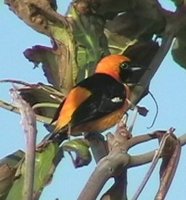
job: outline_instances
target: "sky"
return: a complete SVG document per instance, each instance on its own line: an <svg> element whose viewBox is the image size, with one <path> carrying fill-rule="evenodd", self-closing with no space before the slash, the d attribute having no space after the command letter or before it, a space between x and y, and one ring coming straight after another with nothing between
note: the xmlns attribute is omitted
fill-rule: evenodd
<svg viewBox="0 0 186 200"><path fill-rule="evenodd" d="M150 96L145 97L139 104L144 106L149 109L149 114L145 117L138 117L132 134L137 135L152 132L156 130L163 129L167 130L171 127L176 128L175 134L179 136L186 133L185 121L186 117L186 94L185 90L186 84L186 71L174 62L169 52L158 71L151 82L150 89L158 102L159 110L158 116L154 125L151 129L147 129L154 117L156 110L154 103ZM27 61L23 55L24 50L37 44L41 45L50 46L50 42L49 38L36 32L26 25L18 18L0 1L0 42L1 46L0 61L0 79L16 79L25 81L31 83L35 83L40 82L47 83L40 68L33 69L33 64ZM61 199L75 200L86 182L89 176L95 167L94 160L89 166L79 169L75 169L67 154L58 167L53 180L51 184L46 187L40 199L43 200L52 200L58 197ZM0 108L0 121L1 127L0 132L1 136L0 145L1 146L0 159L18 149L25 149L24 133L20 124L20 116ZM175 200L179 196L179 200L185 200L185 181L186 175L185 171L186 165L186 150L184 146L182 150L181 158L177 172L166 199L169 200ZM129 170L128 185L129 200L136 189L143 177L149 165ZM155 172L151 178L149 183L143 192L139 199L141 200L148 199L152 199L156 191L158 184L158 166ZM144 152L158 147L156 142L149 142L151 143L141 145L132 149L131 153L136 154ZM0 99L12 102L9 92L11 85L7 84L0 84ZM41 140L45 135L46 131L42 126L42 124L38 123L38 136ZM170 0L161 0L162 5L168 9L175 9ZM64 5L60 7L60 12L64 12L69 1L64 1Z"/></svg>

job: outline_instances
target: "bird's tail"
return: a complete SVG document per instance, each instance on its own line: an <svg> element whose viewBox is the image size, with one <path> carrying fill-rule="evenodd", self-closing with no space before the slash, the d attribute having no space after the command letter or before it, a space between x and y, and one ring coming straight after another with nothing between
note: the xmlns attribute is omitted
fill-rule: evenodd
<svg viewBox="0 0 186 200"><path fill-rule="evenodd" d="M66 127L60 130L56 131L56 130L50 123L49 125L45 125L45 128L50 132L43 140L43 141L47 141L48 143L48 141L53 142L60 144L64 141L68 139L68 128Z"/></svg>

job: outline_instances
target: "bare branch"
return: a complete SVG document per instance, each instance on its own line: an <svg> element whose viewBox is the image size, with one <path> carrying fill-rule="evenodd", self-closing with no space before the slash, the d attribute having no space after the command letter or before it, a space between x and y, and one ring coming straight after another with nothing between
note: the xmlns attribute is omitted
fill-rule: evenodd
<svg viewBox="0 0 186 200"><path fill-rule="evenodd" d="M174 31L168 34L170 35L165 35L162 40L162 44L159 49L157 53L154 57L151 63L148 67L148 68L139 81L139 84L134 87L132 95L133 95L132 100L132 101L134 105L138 102L140 98L143 94L151 80L154 75L158 69L161 63L165 57L169 50L175 35Z"/></svg>
<svg viewBox="0 0 186 200"><path fill-rule="evenodd" d="M151 141L152 139L156 139L162 137L163 135L166 131L156 131L150 134L146 134L133 137L128 141L128 149L136 145L144 142Z"/></svg>
<svg viewBox="0 0 186 200"><path fill-rule="evenodd" d="M109 150L110 150L109 154L100 160L95 170L89 179L83 190L78 198L78 200L88 200L86 199L92 200L96 199L102 188L106 182L109 178L122 175L122 173L126 173L127 172L122 169L129 163L130 159L130 158L126 150L125 144L128 139L129 139L131 135L130 134L127 130L125 126L121 123L122 124L119 124L116 132L114 135L110 134L109 133L108 138ZM124 186L121 195L122 193L122 199L126 199L126 186ZM123 182L123 179L121 178L118 185L115 181L115 185L112 187L116 187L118 190L118 186ZM115 195L119 195L115 192L116 191L111 189L110 192L114 192L108 195L110 196ZM112 198L114 199L116 197L115 196ZM117 179L114 180L117 181Z"/></svg>
<svg viewBox="0 0 186 200"><path fill-rule="evenodd" d="M104 194L103 195L101 198L101 200L113 200L117 199L118 200L122 199L123 200L127 200L127 170L123 170L121 174L119 176L115 176L114 179L115 182L114 183L110 189Z"/></svg>
<svg viewBox="0 0 186 200"><path fill-rule="evenodd" d="M129 161L129 157L128 154L123 155L121 151L121 149L116 149L118 150L115 150L107 156L102 159L101 159L92 175L90 177L86 185L78 198L78 200L87 200L87 199L91 200L95 200L104 185L109 178L112 177L120 165L125 165L122 163L126 163L126 165Z"/></svg>
<svg viewBox="0 0 186 200"><path fill-rule="evenodd" d="M155 150L153 151L152 151L145 153L137 155L135 155L131 156L130 161L130 165L129 163L128 168L139 166L146 164L152 161L154 154L155 154Z"/></svg>
<svg viewBox="0 0 186 200"><path fill-rule="evenodd" d="M19 94L18 90L16 90L15 88L11 90L11 93L13 97L13 99L17 106L21 114L22 120L22 124L26 137L26 144L25 163L25 176L23 192L23 199L28 200L32 200L34 183L34 177L35 161L35 157L36 137L37 132L36 125L36 118L34 113L29 104L25 102Z"/></svg>
<svg viewBox="0 0 186 200"><path fill-rule="evenodd" d="M129 168L142 165L146 164L152 161L153 157L155 153L155 151L156 150L152 151L138 155L134 155L130 157L130 164L128 165L128 169ZM186 134L184 134L178 138L182 147L183 146L186 144ZM149 141L148 139L147 141Z"/></svg>

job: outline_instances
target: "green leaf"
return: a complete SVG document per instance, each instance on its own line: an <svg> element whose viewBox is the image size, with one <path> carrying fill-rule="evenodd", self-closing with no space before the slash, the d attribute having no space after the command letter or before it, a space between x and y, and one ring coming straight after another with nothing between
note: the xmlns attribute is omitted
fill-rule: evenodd
<svg viewBox="0 0 186 200"><path fill-rule="evenodd" d="M127 12L121 14L115 17L113 20L107 21L106 26L105 33L107 37L108 41L109 49L110 50L112 54L117 53L121 54L129 47L133 45L138 41L141 42L150 41L152 38L154 34L159 34L164 29L165 25L165 20L163 16L159 10L154 6L154 8L149 1L149 3L143 7L140 3L135 3L135 5L133 9Z"/></svg>
<svg viewBox="0 0 186 200"><path fill-rule="evenodd" d="M12 154L11 154L0 160L0 199L2 200L6 199L6 197L13 183L13 182L18 164L22 158L23 158L24 154L21 150L19 150Z"/></svg>
<svg viewBox="0 0 186 200"><path fill-rule="evenodd" d="M186 55L185 57L186 53L186 37L177 37L174 42L172 48L171 52L173 57L174 61L179 64L182 68L186 69Z"/></svg>
<svg viewBox="0 0 186 200"><path fill-rule="evenodd" d="M24 54L26 58L30 61L34 63L35 66L38 66L41 62L42 64L42 68L46 77L48 82L52 84L55 88L59 90L63 93L66 94L73 86L75 82L75 77L77 73L77 66L73 56L68 56L75 53L72 42L73 40L70 33L62 27L55 26L50 28L56 40L63 41L65 41L62 46L58 45L57 47L53 47L53 48L37 45L31 48L25 50ZM57 35L61 35L60 37ZM68 65L68 69L67 71L67 67ZM68 57L69 59L66 58Z"/></svg>
<svg viewBox="0 0 186 200"><path fill-rule="evenodd" d="M24 152L21 150L17 150L17 151L7 156L0 160L0 166L3 165L7 164L8 165L11 167L16 167L19 162L24 156Z"/></svg>
<svg viewBox="0 0 186 200"><path fill-rule="evenodd" d="M76 42L77 55L77 59L78 67L80 71L77 77L77 81L79 81L85 78L85 76L90 75L94 72L95 66L102 56L109 54L106 38L104 34L104 22L99 16L89 13L91 14L84 15L79 13L75 8L76 7L72 5L69 10L68 15L72 20L73 22L73 28L72 32L74 37L74 39Z"/></svg>
<svg viewBox="0 0 186 200"><path fill-rule="evenodd" d="M63 154L64 153L60 152L60 149L57 144L53 143L50 143L43 151L36 153L36 159L35 172L35 176L34 189L35 193L36 193L40 194L42 190L51 180L54 172L57 166L57 165L63 156Z"/></svg>
<svg viewBox="0 0 186 200"><path fill-rule="evenodd" d="M31 86L23 87L19 88L19 90L20 94L25 101L27 101L34 110L34 112L38 115L43 116L43 119L47 119L43 122L48 123L46 122L50 123L56 111L56 110L60 103L64 98L64 94L57 90L51 86L42 84L43 83L37 83L39 84L29 85Z"/></svg>
<svg viewBox="0 0 186 200"><path fill-rule="evenodd" d="M98 14L102 16L106 19L111 19L119 13L125 12L125 11L130 9L133 5L134 4L132 0L128 1L120 0L114 1L116 0L99 0L98 6L95 9L97 13Z"/></svg>
<svg viewBox="0 0 186 200"><path fill-rule="evenodd" d="M9 165L3 164L5 165L0 166L0 178L1 176L0 181L0 199L2 200L6 199L6 197L8 193L10 188L11 188L13 180L14 180L14 176L16 171L13 167L12 169Z"/></svg>
<svg viewBox="0 0 186 200"><path fill-rule="evenodd" d="M75 7L72 5L69 10L68 15L68 19L70 19L70 22L67 27L62 24L58 23L49 23L48 26L53 42L53 48L38 45L26 50L24 54L29 61L33 62L37 67L41 62L43 70L48 81L50 83L57 89L66 95L72 87L78 82L85 78L85 76L90 75L94 72L95 66L98 61L103 56L109 54L107 43L106 39L103 32L104 28L104 24L101 18L93 14L87 15L82 15L76 11Z"/></svg>
<svg viewBox="0 0 186 200"><path fill-rule="evenodd" d="M122 35L116 34L118 33L113 33L106 29L105 30L105 35L107 36L109 44L109 49L112 55L113 54L123 54L127 48L134 45L137 41L137 40L133 39L135 40L130 40L130 39Z"/></svg>
<svg viewBox="0 0 186 200"><path fill-rule="evenodd" d="M75 160L72 156L72 160L74 164L74 165L76 168L81 167L87 165L91 162L91 155L89 150L89 146L86 140L84 139L75 139L65 142L62 146L63 150L69 152L74 152L76 155L76 157Z"/></svg>
<svg viewBox="0 0 186 200"><path fill-rule="evenodd" d="M62 152L60 152L60 150L57 144L51 143L50 143L40 152L36 152L36 157L34 183L34 198L35 200L39 199L39 197L42 191L52 178L54 172L57 165L63 156ZM12 187L9 192L7 197L6 200L13 200L11 199L18 200L23 200L22 198L22 194L24 182L24 172L25 168L24 159L23 162L20 164L15 177Z"/></svg>

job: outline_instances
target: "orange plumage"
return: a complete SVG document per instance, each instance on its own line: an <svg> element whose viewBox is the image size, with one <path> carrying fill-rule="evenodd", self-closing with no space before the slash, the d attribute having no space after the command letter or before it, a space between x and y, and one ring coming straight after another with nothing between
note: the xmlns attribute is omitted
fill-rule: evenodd
<svg viewBox="0 0 186 200"><path fill-rule="evenodd" d="M135 84L135 80L132 80L133 74L136 70L134 69L140 69L139 67L133 66L129 58L122 55L110 55L105 57L98 63L94 74L86 79L77 84L69 93L64 101L59 107L55 117L53 121L55 126L54 134L67 132L69 125L71 128L71 135L77 135L82 132L101 132L111 127L120 121L123 115L129 108L130 92L129 87L125 83L129 82Z"/></svg>

